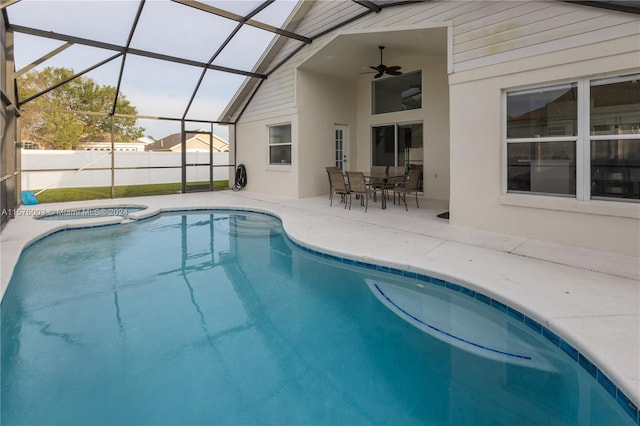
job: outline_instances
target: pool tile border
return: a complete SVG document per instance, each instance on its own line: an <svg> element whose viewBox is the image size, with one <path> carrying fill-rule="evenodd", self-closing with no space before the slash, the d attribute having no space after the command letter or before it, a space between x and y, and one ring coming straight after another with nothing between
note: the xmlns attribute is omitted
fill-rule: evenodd
<svg viewBox="0 0 640 426"><path fill-rule="evenodd" d="M545 338L575 361L600 384L603 388L620 406L632 419L636 424L640 426L640 409L634 405L624 392L582 353L555 333L540 323L506 304L467 287L428 275L402 269L371 263L331 254L307 247L288 236L285 231L286 238L296 247L309 254L348 265L404 277L423 283L431 284L458 292L486 304L528 327ZM192 208L161 210L146 216L133 219L133 221L141 221L155 217L163 213L181 213L211 211L221 212L226 211L264 214L281 221L281 217L265 211L237 208L197 208ZM69 230L95 228L118 225L123 222L91 224L75 224L57 229L38 238L26 245L25 248L42 238L50 235Z"/></svg>
<svg viewBox="0 0 640 426"><path fill-rule="evenodd" d="M427 275L406 270L351 259L330 254L307 247L289 238L293 245L305 252L325 259L339 262L348 265L404 277L415 280L421 283L426 283L449 289L460 293L484 303L523 324L546 339L565 353L576 362L602 386L605 391L614 398L620 406L632 419L636 424L640 426L640 411L614 382L601 370L567 341L545 326L521 312L497 300L479 292L456 283L447 281Z"/></svg>

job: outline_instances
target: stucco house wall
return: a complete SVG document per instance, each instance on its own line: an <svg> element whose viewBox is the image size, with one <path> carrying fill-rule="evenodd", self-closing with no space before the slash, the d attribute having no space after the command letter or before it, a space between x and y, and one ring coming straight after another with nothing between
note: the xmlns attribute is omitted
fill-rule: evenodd
<svg viewBox="0 0 640 426"><path fill-rule="evenodd" d="M249 172L252 190L295 196L307 196L329 191L323 169L331 159L332 149L323 150L324 132L331 121L340 123L355 115L355 121L349 124L351 169L366 170L371 163L371 125L422 120L425 132L425 197L450 200L450 223L515 235L638 256L640 252L640 205L634 202L585 200L527 194L506 194L506 159L504 94L506 90L548 85L580 79L640 73L640 19L634 14L560 2L472 2L442 1L397 6L356 20L335 31L327 33L302 49L261 84L237 123L238 162L250 163ZM357 34L382 34L391 31L414 31L423 28L439 28L447 34L446 57L403 57L401 52L386 57L388 64L403 60L403 70L422 68L425 83L422 110L373 116L369 112L370 76L350 79L345 83L336 78L314 75L303 65L342 35ZM286 173L267 166L267 126L288 120L294 123L293 162ZM321 2L314 2L296 28L299 33L315 34L331 27L338 17L352 16L358 7L351 2ZM289 40L275 57L275 63L293 53L296 43ZM338 115L328 111L337 107L345 109Z"/></svg>
<svg viewBox="0 0 640 426"><path fill-rule="evenodd" d="M449 200L449 95L447 75L447 57L431 56L408 57L398 56L393 63L403 63L403 69L409 71L422 70L422 109L371 115L371 75L360 77L357 82L357 106L358 114L356 139L357 159L356 170L368 170L372 164L371 151L371 135L373 126L401 123L421 122L423 126L423 139L424 197L432 199Z"/></svg>
<svg viewBox="0 0 640 426"><path fill-rule="evenodd" d="M632 35L621 38L574 48L567 51L549 53L480 69L457 73L451 76L451 122L467 124L451 126L451 199L452 223L527 237L634 255L640 254L640 204L632 202L593 200L581 201L573 198L507 193L504 182L504 144L498 142L503 140L503 92L508 89L573 81L578 78L637 73L640 69L640 35ZM475 143L462 143L471 139Z"/></svg>
<svg viewBox="0 0 640 426"><path fill-rule="evenodd" d="M237 125L233 138L236 162L244 164L247 170L247 186L253 191L286 196L297 196L299 188L298 183L298 154L299 150L298 127L298 117L294 109L277 110L270 114L255 117L250 120L244 120L242 125ZM292 166L286 165L268 165L268 126L277 125L291 123L292 129Z"/></svg>
<svg viewBox="0 0 640 426"><path fill-rule="evenodd" d="M355 140L355 119L356 103L355 88L350 82L329 77L306 70L301 70L297 73L298 83L297 100L299 120L299 152L305 153L298 158L300 170L298 196L303 197L318 195L328 193L328 186L327 175L324 166L334 165L334 124L347 125L347 130L350 150L346 153L348 165L352 163L356 149L352 141ZM349 169L355 170L358 168L349 166Z"/></svg>

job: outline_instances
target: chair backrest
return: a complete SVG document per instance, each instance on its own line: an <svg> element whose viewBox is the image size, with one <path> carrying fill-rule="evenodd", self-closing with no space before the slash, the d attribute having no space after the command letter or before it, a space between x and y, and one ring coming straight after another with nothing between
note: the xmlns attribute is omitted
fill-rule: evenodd
<svg viewBox="0 0 640 426"><path fill-rule="evenodd" d="M388 172L389 176L404 176L405 174L405 167L403 166L390 166Z"/></svg>
<svg viewBox="0 0 640 426"><path fill-rule="evenodd" d="M329 171L328 169L328 171L330 182L331 187L336 191L346 191L346 186L343 174L339 171Z"/></svg>
<svg viewBox="0 0 640 426"><path fill-rule="evenodd" d="M371 183L375 185L377 187L379 187L385 176L387 169L388 166L371 166L371 170L370 168L372 178L371 179Z"/></svg>
<svg viewBox="0 0 640 426"><path fill-rule="evenodd" d="M347 171L347 178L349 183L349 187L352 192L365 193L367 192L366 184L365 180L364 173L360 172L353 172Z"/></svg>
<svg viewBox="0 0 640 426"><path fill-rule="evenodd" d="M416 190L418 189L419 179L419 171L416 169L410 169L408 175L407 180L405 186L408 189L412 190Z"/></svg>
<svg viewBox="0 0 640 426"><path fill-rule="evenodd" d="M401 166L390 166L388 172L389 178L390 176L389 182L392 184L400 184L406 180L405 171L405 167Z"/></svg>
<svg viewBox="0 0 640 426"><path fill-rule="evenodd" d="M330 190L332 190L333 185L332 184L330 172L338 172L340 171L338 167L332 166L328 166L326 167L325 167L329 181L330 186Z"/></svg>

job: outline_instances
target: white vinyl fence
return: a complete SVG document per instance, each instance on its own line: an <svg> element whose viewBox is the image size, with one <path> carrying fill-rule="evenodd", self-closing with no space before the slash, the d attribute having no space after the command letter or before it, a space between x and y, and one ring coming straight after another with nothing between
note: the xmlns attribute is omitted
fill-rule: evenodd
<svg viewBox="0 0 640 426"><path fill-rule="evenodd" d="M36 190L52 188L111 186L111 156L109 151L34 150L22 150L22 190ZM181 183L181 152L127 152L115 151L115 186L157 183ZM233 165L229 165L229 153L213 153L213 181L224 180L233 181L234 171ZM209 166L187 166L187 182L209 181ZM187 164L209 163L209 152L187 152Z"/></svg>

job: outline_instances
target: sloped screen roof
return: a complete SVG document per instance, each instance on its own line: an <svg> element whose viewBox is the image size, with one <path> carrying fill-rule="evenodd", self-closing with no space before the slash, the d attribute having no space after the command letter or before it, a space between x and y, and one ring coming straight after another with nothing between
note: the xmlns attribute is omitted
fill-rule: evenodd
<svg viewBox="0 0 640 426"><path fill-rule="evenodd" d="M249 76L260 79L266 76L252 72L264 51L273 40L296 5L296 1L24 1L2 2L8 29L14 32L14 55L16 74L52 67L71 68L75 74L90 78L99 84L116 87L136 108L139 116L213 122L245 78ZM28 99L19 99L20 108L29 108Z"/></svg>
<svg viewBox="0 0 640 426"><path fill-rule="evenodd" d="M3 0L1 7L9 30L15 34L15 66L17 75L35 69L50 67L72 68L75 74L91 78L99 84L116 87L137 110L139 119L155 118L213 123L246 79L261 81L280 64L271 64L264 53L280 39L293 39L302 47L317 37L363 15L380 12L384 8L415 1L380 1L350 0L352 13L341 22L316 34L297 34L295 13L304 13L304 1L282 0L254 1L135 0L125 1L65 1ZM603 2L612 7L629 6L629 2ZM28 99L19 99L19 107L28 108ZM153 137L163 137L161 129Z"/></svg>
<svg viewBox="0 0 640 426"><path fill-rule="evenodd" d="M266 74L254 72L260 59L268 47L277 37L292 38L303 44L311 43L311 38L288 31L286 21L300 2L289 0L249 1L195 1L185 0L163 1L61 1L9 0L2 3L8 29L15 34L15 66L17 75L48 67L73 69L74 75L83 75L99 84L116 87L137 110L139 117L208 122L214 122L247 77L258 80L266 78ZM376 2L354 2L358 7L368 11L376 8ZM19 99L20 108L28 108L29 99ZM384 6L394 2L377 2ZM161 129L155 137L164 136Z"/></svg>

